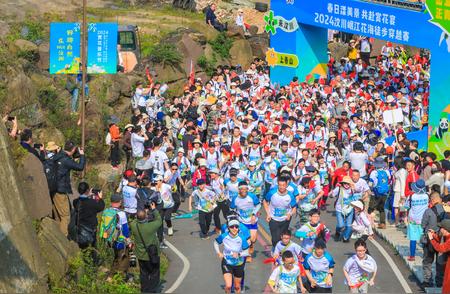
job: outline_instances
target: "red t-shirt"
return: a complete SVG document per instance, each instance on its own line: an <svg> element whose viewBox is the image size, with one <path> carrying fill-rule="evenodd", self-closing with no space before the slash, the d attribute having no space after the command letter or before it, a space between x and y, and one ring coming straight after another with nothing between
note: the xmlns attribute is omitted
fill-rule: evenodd
<svg viewBox="0 0 450 294"><path fill-rule="evenodd" d="M410 185L415 182L419 179L419 176L417 172L415 171L411 171L413 172L409 172L406 179L405 190L405 196L407 197L411 196L414 192L411 190Z"/></svg>

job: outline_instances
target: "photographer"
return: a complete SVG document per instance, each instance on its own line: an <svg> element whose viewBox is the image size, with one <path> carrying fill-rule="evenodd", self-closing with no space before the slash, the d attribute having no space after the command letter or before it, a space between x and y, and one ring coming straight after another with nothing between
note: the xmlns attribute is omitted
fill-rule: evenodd
<svg viewBox="0 0 450 294"><path fill-rule="evenodd" d="M7 127L8 135L11 137L15 139L18 133L18 128L17 119L15 116L11 116L5 115L2 120L6 125L6 122L11 122L12 124L12 128Z"/></svg>
<svg viewBox="0 0 450 294"><path fill-rule="evenodd" d="M67 141L64 146L64 150L55 155L53 158L57 165L57 179L56 192L52 198L53 212L53 217L59 224L61 230L67 237L68 233L68 226L70 218L70 211L69 194L72 194L72 190L70 174L71 170L82 171L85 166L85 158L83 149L78 148L72 141ZM79 163L74 160L79 154Z"/></svg>
<svg viewBox="0 0 450 294"><path fill-rule="evenodd" d="M163 223L160 215L156 209L156 203L151 201L150 210L147 212L140 209L137 213L137 220L133 220L130 225L130 227L134 237L135 253L139 263L140 272L141 292L144 293L154 293L159 292L160 274L160 257L159 242L156 233Z"/></svg>
<svg viewBox="0 0 450 294"><path fill-rule="evenodd" d="M423 279L422 288L424 289L427 287L433 287L433 281L434 279L437 287L442 287L444 269L442 264L437 262L438 253L434 249L430 242L428 240L426 233L431 230L432 231L438 231L438 222L441 215L445 214L440 195L436 192L432 192L430 196L430 208L426 209L423 215L421 225L423 229L424 234L421 239L421 242L423 246L423 259L422 263L423 273ZM434 261L436 261L436 273L435 280L432 275L433 275L432 266Z"/></svg>
<svg viewBox="0 0 450 294"><path fill-rule="evenodd" d="M102 197L102 191L90 188L87 182L81 182L78 186L79 197L73 201L75 212L72 216L76 218L75 223L77 227L78 236L75 237L80 249L84 249L90 246L95 248L96 244L96 234L98 222L97 217L98 213L104 210L105 206L105 203Z"/></svg>
<svg viewBox="0 0 450 294"><path fill-rule="evenodd" d="M20 142L21 146L25 149L30 153L31 153L41 160L39 161L44 161L45 159L45 153L44 146L41 144L33 144L32 134L32 130L30 129L24 129L21 134L20 137Z"/></svg>
<svg viewBox="0 0 450 294"><path fill-rule="evenodd" d="M442 288L442 293L450 293L450 263L448 259L448 255L450 254L450 219L446 219L438 223L439 230L439 234L432 230L428 230L428 237L434 249L439 253L438 258L443 259L440 264L446 264L445 269Z"/></svg>

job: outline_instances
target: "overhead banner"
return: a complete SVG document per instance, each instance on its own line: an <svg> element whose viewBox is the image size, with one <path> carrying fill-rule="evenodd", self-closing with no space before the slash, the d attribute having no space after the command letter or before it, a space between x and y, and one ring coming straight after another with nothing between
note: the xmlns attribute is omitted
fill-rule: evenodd
<svg viewBox="0 0 450 294"><path fill-rule="evenodd" d="M50 74L76 74L80 72L80 64L81 60L80 55L80 23L50 23L50 65L49 70Z"/></svg>
<svg viewBox="0 0 450 294"><path fill-rule="evenodd" d="M273 35L276 34L276 31L278 28L286 32L290 33L295 31L299 28L297 20L295 17L290 20L287 20L281 16L274 16L274 12L271 10L269 13L264 16L265 26L265 30L268 34L269 32Z"/></svg>
<svg viewBox="0 0 450 294"><path fill-rule="evenodd" d="M118 29L118 23L90 23L88 26L88 65L87 72L90 74L113 74L117 73L117 51Z"/></svg>

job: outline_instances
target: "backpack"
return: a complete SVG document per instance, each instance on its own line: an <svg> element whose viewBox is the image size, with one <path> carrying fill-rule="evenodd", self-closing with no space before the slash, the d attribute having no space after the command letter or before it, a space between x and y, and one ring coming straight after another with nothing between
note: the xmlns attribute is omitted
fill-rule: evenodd
<svg viewBox="0 0 450 294"><path fill-rule="evenodd" d="M118 210L114 208L110 207L110 208L105 209L101 217L101 221L99 234L101 239L107 242L109 246L118 239L120 234L120 229L118 229L118 225L119 219Z"/></svg>
<svg viewBox="0 0 450 294"><path fill-rule="evenodd" d="M431 208L433 212L436 216L437 218L437 223L438 223L445 219L450 219L450 206L447 204L442 204L444 210L442 213L438 214L436 206L434 206Z"/></svg>
<svg viewBox="0 0 450 294"><path fill-rule="evenodd" d="M374 192L376 196L383 196L388 194L389 192L389 180L388 173L384 170L377 170L377 185L378 186L374 187Z"/></svg>
<svg viewBox="0 0 450 294"><path fill-rule="evenodd" d="M56 193L57 191L58 177L58 168L59 164L57 160L54 159L55 156L51 158L44 161L43 164L44 170L48 185L48 187L50 194Z"/></svg>
<svg viewBox="0 0 450 294"><path fill-rule="evenodd" d="M111 135L109 131L108 132L106 135L105 140L105 144L109 146L111 145L112 141Z"/></svg>

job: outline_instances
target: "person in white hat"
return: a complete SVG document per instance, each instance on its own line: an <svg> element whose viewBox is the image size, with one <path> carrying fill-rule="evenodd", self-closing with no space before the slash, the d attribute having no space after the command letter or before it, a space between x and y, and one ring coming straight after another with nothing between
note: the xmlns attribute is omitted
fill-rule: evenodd
<svg viewBox="0 0 450 294"><path fill-rule="evenodd" d="M260 199L261 199L262 195L262 189L264 182L263 176L261 171L257 168L257 162L255 161L250 161L247 169L245 172L245 178L249 183L249 191L254 194Z"/></svg>
<svg viewBox="0 0 450 294"><path fill-rule="evenodd" d="M351 238L356 239L362 238L366 241L368 238L373 236L373 230L369 219L365 211L365 207L363 201L359 200L355 200L350 203L354 209L355 215L354 220L352 224L352 228L353 232Z"/></svg>

